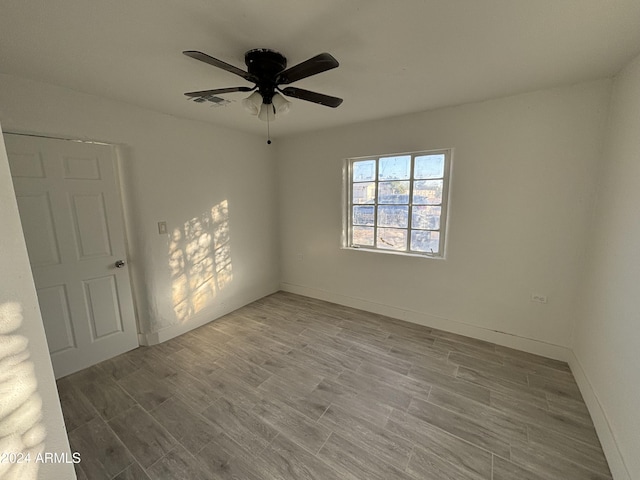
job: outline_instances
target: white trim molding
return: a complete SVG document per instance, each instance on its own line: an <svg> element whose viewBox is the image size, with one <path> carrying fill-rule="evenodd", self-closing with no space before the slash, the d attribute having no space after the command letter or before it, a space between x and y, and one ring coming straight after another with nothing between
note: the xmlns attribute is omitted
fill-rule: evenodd
<svg viewBox="0 0 640 480"><path fill-rule="evenodd" d="M616 480L631 480L631 476L627 468L617 442L609 421L596 392L588 378L579 360L573 351L570 351L570 356L568 362L575 379L577 383L593 422L603 450L613 477Z"/></svg>
<svg viewBox="0 0 640 480"><path fill-rule="evenodd" d="M548 343L538 340L492 330L458 321L411 310L380 304L366 300L308 287L287 283L281 283L281 290L346 306L366 311L449 332L490 342L500 345L558 360L568 362L571 352L569 348L559 345Z"/></svg>
<svg viewBox="0 0 640 480"><path fill-rule="evenodd" d="M155 332L143 333L138 334L139 343L143 346L150 346L159 344L181 335L208 323L264 297L275 293L277 289L273 290L267 290L251 294L243 295L228 299L223 302L193 316L187 321L183 323L172 325Z"/></svg>

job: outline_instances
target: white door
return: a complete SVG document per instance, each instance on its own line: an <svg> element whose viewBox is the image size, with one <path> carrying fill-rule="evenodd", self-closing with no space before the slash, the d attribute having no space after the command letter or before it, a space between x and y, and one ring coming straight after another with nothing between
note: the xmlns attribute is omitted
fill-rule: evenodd
<svg viewBox="0 0 640 480"><path fill-rule="evenodd" d="M5 139L22 225L33 273L53 367L57 378L74 372L137 347L138 343L130 283L126 262L122 207L116 175L114 150L111 146L29 136L6 134Z"/></svg>

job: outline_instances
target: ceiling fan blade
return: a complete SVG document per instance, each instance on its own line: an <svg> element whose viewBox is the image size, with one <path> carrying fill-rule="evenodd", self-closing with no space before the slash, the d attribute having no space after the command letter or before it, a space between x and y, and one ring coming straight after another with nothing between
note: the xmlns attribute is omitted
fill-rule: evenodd
<svg viewBox="0 0 640 480"><path fill-rule="evenodd" d="M343 99L306 90L295 87L288 87L280 90L284 95L319 104L334 108L338 107L343 101Z"/></svg>
<svg viewBox="0 0 640 480"><path fill-rule="evenodd" d="M277 84L289 84L316 74L338 67L339 63L333 56L328 53L321 53L280 73L277 78Z"/></svg>
<svg viewBox="0 0 640 480"><path fill-rule="evenodd" d="M225 88L209 90L201 91L188 92L183 95L191 97L197 97L204 98L221 94L236 92L248 92L253 90L257 87L228 87L230 88Z"/></svg>
<svg viewBox="0 0 640 480"><path fill-rule="evenodd" d="M252 75L247 72L225 62L220 60L198 51L183 51L183 54L195 59L209 64L235 74L251 82L255 82L256 79Z"/></svg>

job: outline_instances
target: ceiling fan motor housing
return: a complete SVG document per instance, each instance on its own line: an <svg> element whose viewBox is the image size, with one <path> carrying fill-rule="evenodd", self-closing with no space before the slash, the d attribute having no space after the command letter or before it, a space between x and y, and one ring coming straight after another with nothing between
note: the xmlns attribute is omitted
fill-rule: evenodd
<svg viewBox="0 0 640 480"><path fill-rule="evenodd" d="M287 61L285 57L280 53L270 49L253 49L245 52L245 61L249 74L255 77L255 82L262 97L265 104L270 104L275 93L278 79L278 74L286 69Z"/></svg>

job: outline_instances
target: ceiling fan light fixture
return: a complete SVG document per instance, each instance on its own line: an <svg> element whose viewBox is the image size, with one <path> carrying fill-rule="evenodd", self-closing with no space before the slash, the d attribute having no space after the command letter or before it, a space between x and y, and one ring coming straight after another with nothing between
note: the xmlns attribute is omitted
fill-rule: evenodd
<svg viewBox="0 0 640 480"><path fill-rule="evenodd" d="M263 103L258 114L258 118L262 121L272 122L276 119L275 110L273 103L267 104Z"/></svg>
<svg viewBox="0 0 640 480"><path fill-rule="evenodd" d="M272 103L274 108L277 115L282 115L287 114L290 110L291 106L291 102L287 100L284 96L279 93L275 93L272 99Z"/></svg>
<svg viewBox="0 0 640 480"><path fill-rule="evenodd" d="M263 99L258 91L254 91L253 93L246 98L242 100L242 104L247 112L253 115L257 115L260 113L261 107L263 104Z"/></svg>

